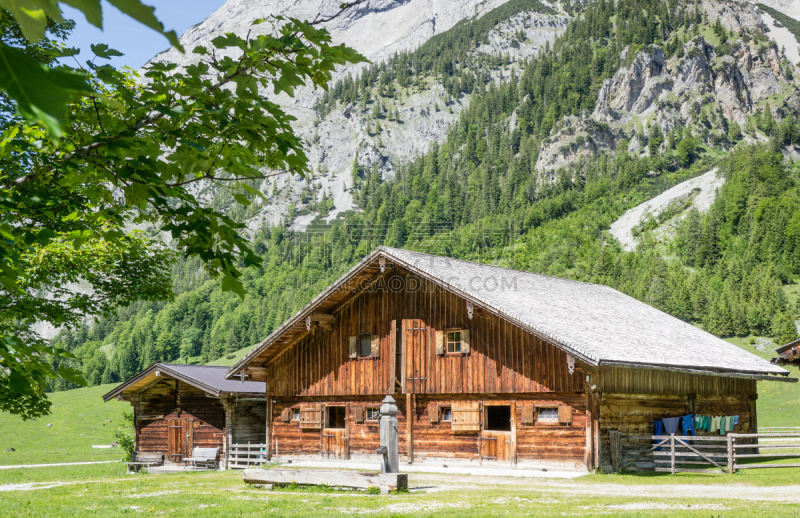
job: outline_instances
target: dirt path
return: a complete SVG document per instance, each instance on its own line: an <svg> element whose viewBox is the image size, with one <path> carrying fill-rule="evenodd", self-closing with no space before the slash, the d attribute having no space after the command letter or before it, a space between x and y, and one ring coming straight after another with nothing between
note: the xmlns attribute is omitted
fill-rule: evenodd
<svg viewBox="0 0 800 518"><path fill-rule="evenodd" d="M118 460L112 460L110 461L100 461L80 462L62 463L40 464L16 465L6 465L0 466L0 470L5 469L34 468L49 467L63 466L82 465L101 464L114 463L122 462Z"/></svg>
<svg viewBox="0 0 800 518"><path fill-rule="evenodd" d="M519 479L475 476L463 477L434 477L415 474L409 485L416 486L432 486L432 491L449 489L467 491L471 488L478 489L491 489L499 484L518 487L520 496L524 496L525 491L618 497L641 497L673 499L726 500L787 502L800 504L800 485L764 487L741 484L691 484L640 485L605 483L583 483L577 478L573 483L549 479Z"/></svg>

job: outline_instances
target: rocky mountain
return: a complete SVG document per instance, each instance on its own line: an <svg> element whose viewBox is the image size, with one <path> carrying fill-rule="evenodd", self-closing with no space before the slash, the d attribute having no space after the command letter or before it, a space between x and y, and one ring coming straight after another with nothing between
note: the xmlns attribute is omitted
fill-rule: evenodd
<svg viewBox="0 0 800 518"><path fill-rule="evenodd" d="M752 4L736 2L714 2L705 0L702 5L709 23L720 23L726 39L723 45L717 33L689 35L686 42L675 40L679 46L667 58L664 46L653 45L633 55L629 46L622 51L622 62L630 62L602 84L594 111L585 117L573 116L565 118L556 132L544 141L537 165L540 170L551 171L602 153L613 153L621 142L627 143L626 151L644 153L653 134L664 135L688 128L708 146L726 148L731 144L726 137L727 128L735 122L742 129L747 128L749 117L763 110L769 100L769 116L780 120L800 107L798 84L792 77L791 63L779 54L778 49L765 41L765 27L758 9ZM766 136L753 129L745 138L751 140L765 140ZM728 37L729 32L739 37Z"/></svg>
<svg viewBox="0 0 800 518"><path fill-rule="evenodd" d="M254 230L265 224L277 224L289 215L293 229L302 229L317 215L315 205L325 198L333 201L327 216L329 220L354 207L351 191L354 162L367 169L376 166L388 178L398 164L426 151L433 142L441 142L450 126L469 102L468 94L452 99L438 81L430 80L424 86L399 89L394 96L375 100L391 107L396 115L392 120L374 113L370 105L365 109L343 104L321 117L315 108L323 93L309 88L298 89L294 98L282 95L276 99L297 119L295 127L308 144L307 153L314 170L313 178L283 177L262 184L262 190L271 195L270 203L246 214L248 226ZM371 0L347 11L326 25L335 43L345 43L378 65L399 52L412 51L433 37L449 30L460 22L478 19L509 1L504 0ZM525 8L525 2L516 2L523 5L511 16L496 25L475 53L489 56L505 54L509 60L490 72L495 81L506 80L519 69L522 61L536 55L547 42L551 43L566 27L569 18L564 14L546 14ZM189 29L180 39L186 48L207 43L216 36L228 32L240 34L270 30L269 24L251 26L254 20L280 14L309 20L338 11L339 1L228 0L223 6L203 22ZM155 60L183 63L192 58L172 49L156 56ZM339 79L359 74L368 64L338 68L334 77ZM207 187L204 194L209 203L220 196L217 190ZM546 2L526 2L546 6L555 13L558 9ZM522 41L511 47L513 33ZM380 122L380 130L374 132L375 122Z"/></svg>
<svg viewBox="0 0 800 518"><path fill-rule="evenodd" d="M605 284L720 336L769 336L782 343L798 336L793 322L800 311L788 286L800 276L800 185L795 169L776 152L794 153L800 137L800 102L796 66L776 41L760 7L740 0L594 0L553 4L535 0L497 2L412 0L393 2L374 0L331 22L332 34L368 56L373 63L339 70L329 93L302 91L294 99L276 98L295 115L315 171L312 179L285 178L262 185L270 202L245 208L211 187L202 192L211 206L251 225L254 251L265 259L261 267L245 269L246 298L223 291L218 281L203 276L195 260L179 261L172 269L177 295L174 301L134 304L89 326L60 333L53 340L77 356L70 362L94 384L123 380L154 361L204 362L229 355L262 339L378 244L429 251L572 279ZM244 32L253 19L280 12L308 18L333 11L334 3L232 1L183 37L189 47L229 30ZM313 227L314 234L297 232L319 215L327 218L331 227ZM184 57L171 51L157 57L181 62ZM70 387L60 379L51 385L52 390Z"/></svg>

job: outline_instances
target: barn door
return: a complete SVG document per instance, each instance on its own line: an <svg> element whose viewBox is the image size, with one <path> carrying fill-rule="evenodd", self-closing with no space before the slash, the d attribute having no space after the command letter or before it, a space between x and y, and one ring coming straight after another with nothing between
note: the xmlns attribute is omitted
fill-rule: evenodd
<svg viewBox="0 0 800 518"><path fill-rule="evenodd" d="M322 451L323 457L333 459L346 459L348 451L347 443L348 439L346 424L346 406L326 405L324 409L324 419L325 423L322 432Z"/></svg>
<svg viewBox="0 0 800 518"><path fill-rule="evenodd" d="M193 428L191 419L168 419L168 457L170 462L180 462L182 458L190 457L193 446Z"/></svg>
<svg viewBox="0 0 800 518"><path fill-rule="evenodd" d="M510 405L494 405L484 403L482 411L481 442L481 461L492 461L504 464L510 464L512 460L512 429L514 425Z"/></svg>
<svg viewBox="0 0 800 518"><path fill-rule="evenodd" d="M402 340L403 370L402 380L404 393L415 394L426 393L426 367L425 363L427 330L423 320L415 319L403 319L402 324Z"/></svg>

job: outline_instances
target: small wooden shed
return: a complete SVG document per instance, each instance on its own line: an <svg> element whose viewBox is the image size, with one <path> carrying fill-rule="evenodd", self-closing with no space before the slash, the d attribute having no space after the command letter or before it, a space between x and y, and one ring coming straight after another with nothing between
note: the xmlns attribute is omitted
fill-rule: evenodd
<svg viewBox="0 0 800 518"><path fill-rule="evenodd" d="M229 378L241 376L266 383L268 444L277 444L280 458L373 459L379 443L378 406L387 394L399 403L400 453L407 462L466 463L590 470L611 467L609 435L613 433L652 435L657 420L700 414L735 417L735 432L757 432L757 380L793 381L787 371L693 326L608 287L410 251L379 247L272 333L227 373Z"/></svg>
<svg viewBox="0 0 800 518"><path fill-rule="evenodd" d="M266 414L265 383L225 378L228 367L155 363L102 397L106 402L114 398L132 403L135 428L135 447L137 452L158 452L164 454L166 463L179 463L181 458L189 457L194 447L219 448L221 465L225 467L230 445L245 443L264 444L266 437Z"/></svg>

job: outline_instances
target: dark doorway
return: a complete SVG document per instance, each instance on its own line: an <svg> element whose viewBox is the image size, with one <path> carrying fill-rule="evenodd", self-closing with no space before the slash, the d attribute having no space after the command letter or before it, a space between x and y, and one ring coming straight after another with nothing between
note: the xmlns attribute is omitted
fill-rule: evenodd
<svg viewBox="0 0 800 518"><path fill-rule="evenodd" d="M331 406L327 408L327 419L326 428L333 429L345 429L345 421L346 407L342 406Z"/></svg>
<svg viewBox="0 0 800 518"><path fill-rule="evenodd" d="M484 429L490 431L511 431L511 410L510 406L505 405L503 406L486 406L486 422L484 425Z"/></svg>

